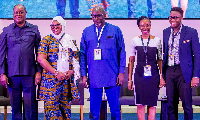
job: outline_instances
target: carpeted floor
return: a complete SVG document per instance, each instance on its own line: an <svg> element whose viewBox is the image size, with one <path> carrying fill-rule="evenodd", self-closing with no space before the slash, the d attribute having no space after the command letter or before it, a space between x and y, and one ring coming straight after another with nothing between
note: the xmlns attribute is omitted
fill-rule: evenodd
<svg viewBox="0 0 200 120"><path fill-rule="evenodd" d="M122 120L137 120L137 114L135 113L123 113L122 116ZM71 118L71 120L80 120L79 113L72 113ZM200 113L195 113L193 114L194 118L193 120L200 120ZM44 120L44 115L43 113L39 113L38 118L39 116L39 120ZM84 113L83 118L84 116L84 120L89 120L89 115L88 113ZM183 113L179 113L179 120L184 120L184 115ZM12 116L11 113L8 113L7 118L7 120L11 120ZM156 115L156 120L160 120L160 115L158 112ZM3 120L4 116L4 114L2 113L0 113L0 120ZM111 120L110 116L111 116L109 112L107 115L107 117L108 119L106 120Z"/></svg>

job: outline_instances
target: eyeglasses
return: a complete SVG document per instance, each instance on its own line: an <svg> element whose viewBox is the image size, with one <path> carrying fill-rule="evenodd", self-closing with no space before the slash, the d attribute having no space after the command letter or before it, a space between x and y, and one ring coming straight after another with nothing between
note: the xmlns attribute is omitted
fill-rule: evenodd
<svg viewBox="0 0 200 120"><path fill-rule="evenodd" d="M169 16L168 19L170 20L175 19L175 20L181 17L175 16Z"/></svg>
<svg viewBox="0 0 200 120"><path fill-rule="evenodd" d="M18 12L17 10L16 12L12 12L16 15L16 14L20 14L20 15L25 13L22 11Z"/></svg>
<svg viewBox="0 0 200 120"><path fill-rule="evenodd" d="M91 13L91 17L94 18L99 18L103 16L103 14L92 15Z"/></svg>
<svg viewBox="0 0 200 120"><path fill-rule="evenodd" d="M56 25L51 24L50 26L53 30L55 27L58 27L62 24L54 24Z"/></svg>

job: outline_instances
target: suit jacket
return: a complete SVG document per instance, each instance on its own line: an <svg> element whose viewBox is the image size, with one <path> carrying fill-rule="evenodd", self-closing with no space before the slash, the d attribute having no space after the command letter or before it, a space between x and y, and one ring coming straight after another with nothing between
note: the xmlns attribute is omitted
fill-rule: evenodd
<svg viewBox="0 0 200 120"><path fill-rule="evenodd" d="M0 43L0 74L4 73L8 73L9 78L10 77L16 75L34 75L37 71L41 72L41 67L36 61L37 52L39 43L41 39L39 31L37 26L26 22L24 26L22 27L18 27L15 23L11 24L7 27L3 28L3 31L1 35Z"/></svg>
<svg viewBox="0 0 200 120"><path fill-rule="evenodd" d="M180 64L182 72L184 78L186 83L190 83L193 76L194 77L199 77L200 65L200 47L198 35L197 30L193 28L186 26L182 25L182 26L179 43L179 56ZM168 64L168 49L169 47L168 43L171 32L171 27L169 27L163 30L163 68L163 76L165 80L166 75L166 71Z"/></svg>

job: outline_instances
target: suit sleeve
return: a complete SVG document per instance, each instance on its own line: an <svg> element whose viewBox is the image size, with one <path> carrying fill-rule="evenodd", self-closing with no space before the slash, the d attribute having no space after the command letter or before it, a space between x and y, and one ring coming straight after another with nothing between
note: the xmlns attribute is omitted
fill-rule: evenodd
<svg viewBox="0 0 200 120"><path fill-rule="evenodd" d="M163 78L165 79L165 75L166 71L165 70L166 59L165 56L166 58L165 47L165 43L166 45L165 41L164 36L165 38L165 30L163 30L163 52L162 56L163 60L162 71Z"/></svg>
<svg viewBox="0 0 200 120"><path fill-rule="evenodd" d="M5 29L4 29L0 36L0 44L1 42L0 47L0 74L2 74L6 72L5 70L6 58L6 46L7 42L6 44L7 38L7 34Z"/></svg>
<svg viewBox="0 0 200 120"><path fill-rule="evenodd" d="M193 58L194 66L193 73L193 77L199 77L200 67L200 45L198 35L197 30L194 30L192 37L192 46Z"/></svg>

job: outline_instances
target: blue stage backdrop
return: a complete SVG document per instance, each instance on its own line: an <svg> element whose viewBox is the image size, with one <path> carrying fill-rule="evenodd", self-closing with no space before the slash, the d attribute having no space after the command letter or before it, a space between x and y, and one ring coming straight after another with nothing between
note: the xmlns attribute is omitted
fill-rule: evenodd
<svg viewBox="0 0 200 120"><path fill-rule="evenodd" d="M175 3L171 3L171 0L5 0L0 0L0 18L12 18L12 14L13 6L17 4L22 4L26 6L28 12L27 14L27 18L52 18L56 16L56 15L60 15L64 17L65 18L91 18L90 14L91 10L95 5L98 5L103 6L107 14L107 18L138 18L138 17L143 15L147 16L151 18L168 18L171 7L176 4L175 1L179 1L178 6L182 7L186 11L185 18L200 18L200 0L172 0Z"/></svg>

